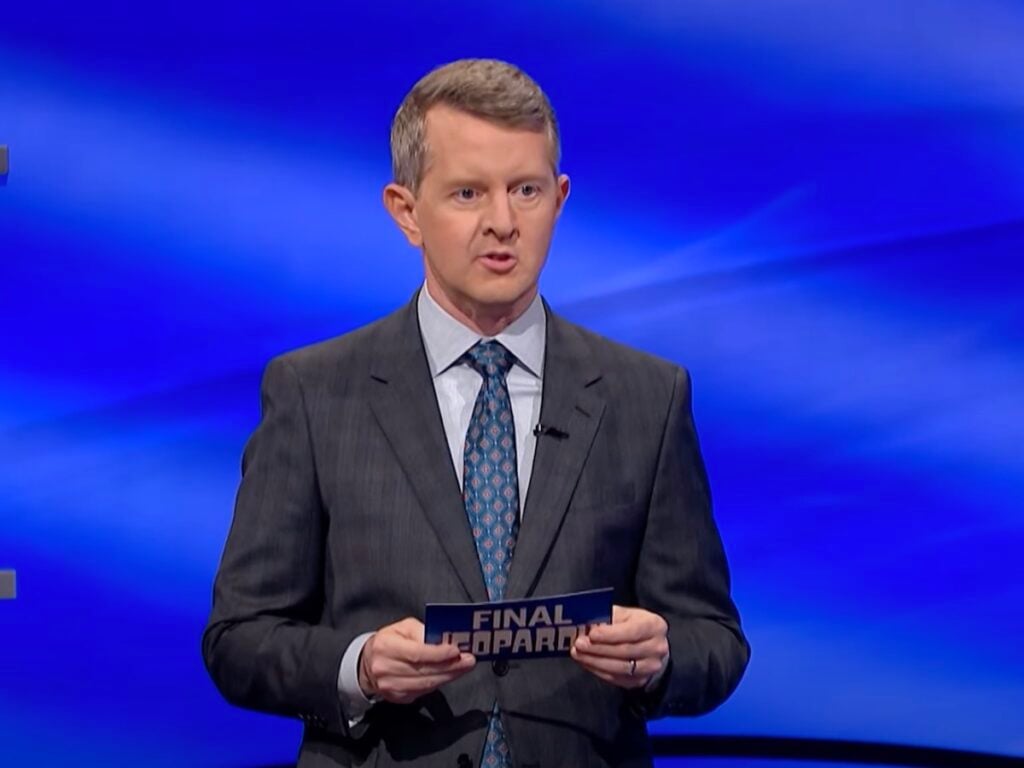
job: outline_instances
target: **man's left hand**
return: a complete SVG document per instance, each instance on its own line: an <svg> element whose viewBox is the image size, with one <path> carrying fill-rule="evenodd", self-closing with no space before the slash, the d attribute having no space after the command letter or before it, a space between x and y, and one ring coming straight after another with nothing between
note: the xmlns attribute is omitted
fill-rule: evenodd
<svg viewBox="0 0 1024 768"><path fill-rule="evenodd" d="M588 635L579 635L571 651L572 658L590 672L603 680L623 688L631 689L645 686L664 669L669 657L669 646L667 638L668 623L660 616L647 610L614 605L612 613L612 623L593 626Z"/></svg>

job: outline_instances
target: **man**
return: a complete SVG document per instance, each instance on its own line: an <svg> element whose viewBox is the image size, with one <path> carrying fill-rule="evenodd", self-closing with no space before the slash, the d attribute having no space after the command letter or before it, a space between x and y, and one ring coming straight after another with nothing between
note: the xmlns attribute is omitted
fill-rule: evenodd
<svg viewBox="0 0 1024 768"><path fill-rule="evenodd" d="M651 765L645 718L706 712L721 703L737 685L750 655L729 590L729 578L691 417L689 380L683 369L586 332L551 313L537 293L554 226L569 193L569 179L558 173L559 143L556 119L545 95L523 72L503 62L467 59L438 68L419 81L400 106L391 131L394 179L384 190L384 204L406 237L423 255L425 283L410 304L375 324L272 360L262 383L262 421L246 448L236 510L215 586L213 611L202 642L208 670L224 696L232 703L305 720L299 768L358 765L493 766ZM452 645L426 645L421 620L427 602L475 602L552 595L607 586L614 588L613 620L576 641L570 657L484 664Z"/></svg>

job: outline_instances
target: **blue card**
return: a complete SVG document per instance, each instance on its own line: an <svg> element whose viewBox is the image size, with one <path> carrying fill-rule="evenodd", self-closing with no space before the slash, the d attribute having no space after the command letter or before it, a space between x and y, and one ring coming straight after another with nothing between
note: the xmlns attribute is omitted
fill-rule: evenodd
<svg viewBox="0 0 1024 768"><path fill-rule="evenodd" d="M579 634L586 634L593 624L610 623L612 608L612 588L533 599L469 604L427 604L425 615L425 642L434 644L451 643L476 656L478 660L539 658L568 655L574 641Z"/></svg>

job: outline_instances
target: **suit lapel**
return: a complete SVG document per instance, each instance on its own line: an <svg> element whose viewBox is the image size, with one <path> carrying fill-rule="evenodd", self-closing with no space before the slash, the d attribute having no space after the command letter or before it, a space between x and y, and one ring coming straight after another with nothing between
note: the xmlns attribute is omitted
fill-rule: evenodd
<svg viewBox="0 0 1024 768"><path fill-rule="evenodd" d="M421 338L414 299L410 304L381 323L374 338L370 406L464 588L469 599L475 602L487 601L487 594L456 474L453 467Z"/></svg>
<svg viewBox="0 0 1024 768"><path fill-rule="evenodd" d="M547 335L540 423L558 429L567 436L542 435L538 437L531 478L518 539L512 560L506 596L511 599L529 596L560 528L604 411L604 400L595 384L602 376L577 329L548 311Z"/></svg>

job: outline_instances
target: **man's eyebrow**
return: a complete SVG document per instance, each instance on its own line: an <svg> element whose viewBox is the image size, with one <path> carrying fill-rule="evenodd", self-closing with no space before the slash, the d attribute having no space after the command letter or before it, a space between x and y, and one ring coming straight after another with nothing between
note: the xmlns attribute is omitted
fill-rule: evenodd
<svg viewBox="0 0 1024 768"><path fill-rule="evenodd" d="M458 176L445 181L443 185L450 188L471 187L482 186L484 183L479 177L463 176Z"/></svg>
<svg viewBox="0 0 1024 768"><path fill-rule="evenodd" d="M539 173L525 173L513 177L512 185L517 185L526 182L543 184L548 182L550 180L546 172L541 172Z"/></svg>
<svg viewBox="0 0 1024 768"><path fill-rule="evenodd" d="M489 186L489 182L479 176L462 175L449 178L443 182L443 187L452 189L456 189L466 187L485 187ZM527 182L540 185L548 183L550 180L545 173L524 173L513 176L505 185L512 187L520 185Z"/></svg>

